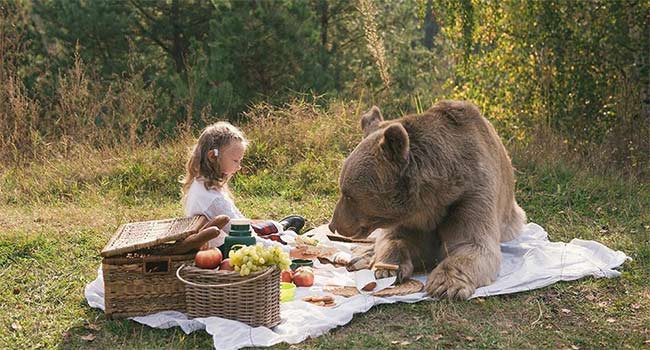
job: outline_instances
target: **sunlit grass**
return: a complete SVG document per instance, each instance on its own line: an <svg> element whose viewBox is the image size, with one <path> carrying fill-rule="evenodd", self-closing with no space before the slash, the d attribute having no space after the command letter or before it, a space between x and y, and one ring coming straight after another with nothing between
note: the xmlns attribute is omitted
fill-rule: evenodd
<svg viewBox="0 0 650 350"><path fill-rule="evenodd" d="M622 177L602 176L578 163L565 161L561 157L543 156L509 145L517 171L517 198L531 220L545 227L553 241L568 241L574 238L597 240L634 258L623 265L621 278L596 280L591 278L558 284L533 292L461 302L428 302L377 306L363 315L356 315L350 324L297 346L306 349L336 349L537 348L639 348L649 338L650 310L650 185ZM125 222L182 216L178 180L191 139L190 135L160 147L131 147L104 151L80 150L76 156L37 163L22 169L7 169L0 173L0 301L0 348L121 349L178 349L211 348L213 339L205 331L186 335L178 328L155 330L128 320L108 321L102 312L88 307L83 296L84 286L96 277L100 251L116 228ZM295 212L306 217L308 228L328 222L338 193L337 180L341 162L360 138L355 110L340 104L325 108L298 102L284 108L259 106L251 110L250 123L242 126L252 142L243 171L232 181L239 208L251 218L278 218ZM283 343L274 348L291 348Z"/></svg>

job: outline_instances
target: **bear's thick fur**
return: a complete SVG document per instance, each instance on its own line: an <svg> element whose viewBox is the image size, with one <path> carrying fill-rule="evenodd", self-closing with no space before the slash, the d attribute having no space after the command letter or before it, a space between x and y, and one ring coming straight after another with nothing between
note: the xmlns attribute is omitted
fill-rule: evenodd
<svg viewBox="0 0 650 350"><path fill-rule="evenodd" d="M441 101L423 114L406 116L395 120L384 121L380 111L376 106L362 116L361 122L364 138L347 158L342 168L339 182L341 194L329 225L330 230L345 236L359 238L366 237L377 228L384 231L376 240L371 265L377 262L400 265L397 275L399 282L409 278L414 271L431 271L424 289L429 296L466 299L472 295L477 287L488 285L495 280L500 266L501 255L499 243L513 239L519 234L526 221L525 213L515 201L513 168L504 146L489 121L482 116L475 104L459 101ZM396 272L378 271L379 277Z"/></svg>

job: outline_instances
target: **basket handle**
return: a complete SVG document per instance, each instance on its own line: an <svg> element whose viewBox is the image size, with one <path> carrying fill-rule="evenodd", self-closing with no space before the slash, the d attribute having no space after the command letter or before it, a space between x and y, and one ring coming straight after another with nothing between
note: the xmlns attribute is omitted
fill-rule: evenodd
<svg viewBox="0 0 650 350"><path fill-rule="evenodd" d="M177 278L184 283L190 285L197 287L226 287L239 285L254 281L263 277L269 274L273 271L275 267L268 268L265 272L255 277L241 281L237 282L230 283L216 284L199 284L188 281L182 278L180 274L181 269L185 267L185 264L183 264L177 269L176 274Z"/></svg>

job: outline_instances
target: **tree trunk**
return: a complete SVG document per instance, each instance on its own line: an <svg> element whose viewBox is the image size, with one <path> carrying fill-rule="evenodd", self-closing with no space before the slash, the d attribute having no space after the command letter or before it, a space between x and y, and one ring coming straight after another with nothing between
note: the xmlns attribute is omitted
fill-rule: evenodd
<svg viewBox="0 0 650 350"><path fill-rule="evenodd" d="M423 43L425 47L429 50L433 49L434 38L437 34L439 30L439 26L435 19L433 11L433 0L428 0L426 6L426 10L423 29L424 29L424 38Z"/></svg>
<svg viewBox="0 0 650 350"><path fill-rule="evenodd" d="M329 5L327 0L320 0L319 4L321 24L321 45L325 48L327 43L328 37L329 14Z"/></svg>
<svg viewBox="0 0 650 350"><path fill-rule="evenodd" d="M177 73L183 73L185 70L185 60L187 48L184 41L185 39L182 34L182 30L178 22L178 0L174 0L172 3L171 14L172 27L173 35L172 56L175 63L175 68Z"/></svg>

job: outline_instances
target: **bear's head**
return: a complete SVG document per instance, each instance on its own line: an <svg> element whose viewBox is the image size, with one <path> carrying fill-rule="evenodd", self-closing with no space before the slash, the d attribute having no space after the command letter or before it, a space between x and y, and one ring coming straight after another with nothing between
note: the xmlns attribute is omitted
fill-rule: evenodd
<svg viewBox="0 0 650 350"><path fill-rule="evenodd" d="M402 124L396 121L384 121L378 107L374 107L361 117L361 121L364 137L344 162L339 178L340 196L329 225L330 230L345 236L359 238L366 237L377 228L386 228L397 224L408 214L409 186L406 170L409 165L409 136Z"/></svg>

